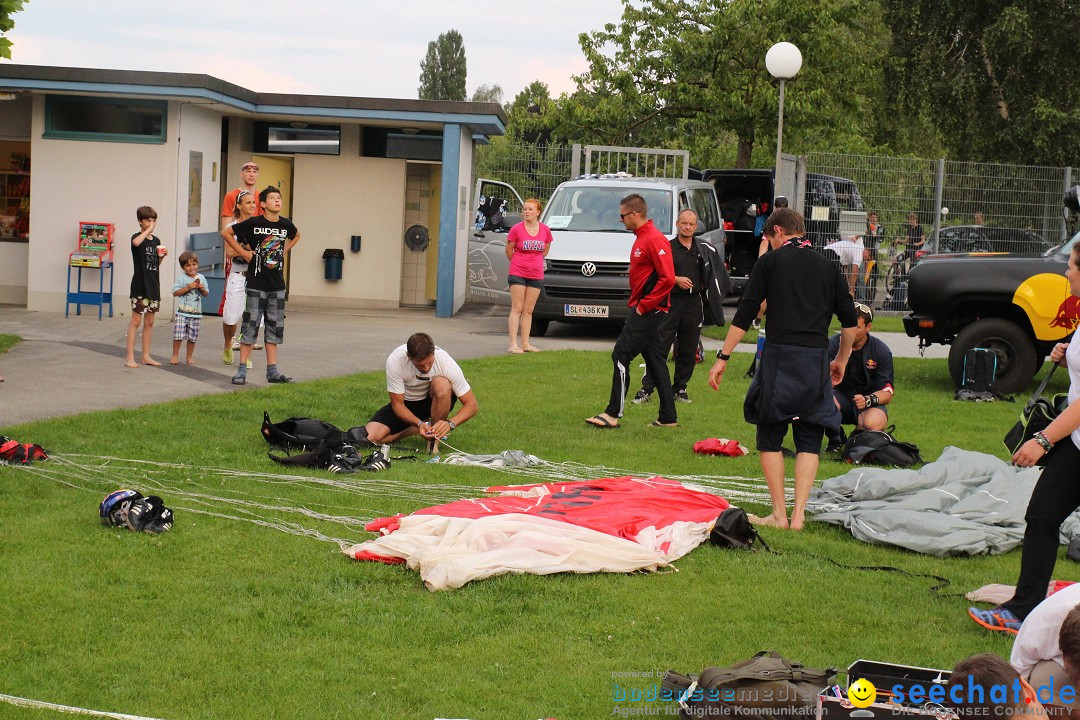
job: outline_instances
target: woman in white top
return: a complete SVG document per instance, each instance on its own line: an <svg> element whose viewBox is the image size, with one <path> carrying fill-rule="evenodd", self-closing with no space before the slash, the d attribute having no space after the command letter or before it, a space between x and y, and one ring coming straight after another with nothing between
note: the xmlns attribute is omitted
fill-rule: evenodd
<svg viewBox="0 0 1080 720"><path fill-rule="evenodd" d="M1015 634L1026 617L1046 596L1057 558L1060 525L1080 506L1080 377L1080 340L1068 343L1058 343L1050 354L1051 361L1068 368L1070 379L1067 408L1043 431L1022 445L1012 458L1017 467L1032 467L1045 457L1045 466L1031 496L1025 516L1026 528L1023 543L1020 574L1014 597L1001 606L988 611L969 607L969 615L979 624L992 630ZM1072 295L1080 295L1080 243L1072 247L1066 275Z"/></svg>

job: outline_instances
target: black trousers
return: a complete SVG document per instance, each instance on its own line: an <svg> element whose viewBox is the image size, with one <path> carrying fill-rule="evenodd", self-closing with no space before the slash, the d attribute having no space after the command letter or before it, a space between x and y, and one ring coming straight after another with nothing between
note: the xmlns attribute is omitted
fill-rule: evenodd
<svg viewBox="0 0 1080 720"><path fill-rule="evenodd" d="M1059 545L1059 529L1065 519L1080 506L1080 484L1077 480L1080 473L1080 452L1070 437L1065 437L1053 448L1032 494L1025 517L1026 527L1023 543L1020 573L1015 594L1004 606L1023 619L1045 598L1056 562Z"/></svg>
<svg viewBox="0 0 1080 720"><path fill-rule="evenodd" d="M605 411L611 417L622 418L629 386L629 370L636 355L642 355L649 373L660 382L657 387L659 401L659 422L672 423L677 421L674 399L666 358L668 344L663 340L661 330L668 314L658 310L640 316L635 311L628 317L612 351L613 373L610 401Z"/></svg>
<svg viewBox="0 0 1080 720"><path fill-rule="evenodd" d="M699 294L689 295L671 295L671 310L661 330L666 349L674 343L675 349L675 366L672 387L673 391L685 390L695 369L697 346L700 338L703 321L703 296ZM651 393L656 387L647 367L642 379L642 389Z"/></svg>

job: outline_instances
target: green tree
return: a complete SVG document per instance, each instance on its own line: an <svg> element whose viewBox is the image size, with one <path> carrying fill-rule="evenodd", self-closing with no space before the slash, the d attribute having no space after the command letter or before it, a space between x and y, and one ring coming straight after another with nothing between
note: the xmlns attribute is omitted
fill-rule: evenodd
<svg viewBox="0 0 1080 720"><path fill-rule="evenodd" d="M483 83L475 90L471 99L472 102L482 102L502 104L504 95L502 88L499 84L488 85Z"/></svg>
<svg viewBox="0 0 1080 720"><path fill-rule="evenodd" d="M466 97L466 80L467 70L465 50L461 34L455 29L442 34L434 41L429 42L425 59L420 62L421 69L419 93L419 99L465 101Z"/></svg>
<svg viewBox="0 0 1080 720"><path fill-rule="evenodd" d="M22 10L24 5L27 0L0 0L0 58L4 58L11 59L11 52L12 42L4 35L14 28L14 22L11 16Z"/></svg>
<svg viewBox="0 0 1080 720"><path fill-rule="evenodd" d="M747 168L756 156L764 163L774 153L778 85L765 68L764 57L771 44L792 39L804 54L804 64L798 76L788 82L785 103L785 146L807 151L818 149L868 150L865 139L875 119L869 111L882 86L882 62L889 40L877 0L625 0L621 21L579 38L590 69L576 79L579 90L560 104L563 132L597 137L610 144L672 146L688 148L696 162L724 162Z"/></svg>
<svg viewBox="0 0 1080 720"><path fill-rule="evenodd" d="M886 104L885 118L893 118L894 127L914 128L921 134L936 134L952 159L1056 165L1075 164L1075 148L1080 142L1080 84L1071 71L1075 56L1075 40L1080 34L1080 5L1074 0L905 0L884 4L884 16L892 30L893 48L885 70L888 86L895 90Z"/></svg>
<svg viewBox="0 0 1080 720"><path fill-rule="evenodd" d="M552 142L559 120L557 113L558 108L552 100L548 86L541 81L537 80L531 83L514 97L513 101L506 106L508 117L508 134L511 138L533 144L547 145Z"/></svg>

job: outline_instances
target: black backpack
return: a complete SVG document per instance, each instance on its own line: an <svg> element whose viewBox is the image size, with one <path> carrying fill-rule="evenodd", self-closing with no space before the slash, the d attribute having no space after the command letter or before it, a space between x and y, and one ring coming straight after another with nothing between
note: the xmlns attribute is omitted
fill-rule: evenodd
<svg viewBox="0 0 1080 720"><path fill-rule="evenodd" d="M343 431L328 422L306 417L293 417L277 423L271 423L268 413L264 411L261 433L270 445L284 449L287 454L281 457L268 451L268 458L283 465L322 469L329 469L334 472L352 472L365 462L357 449L373 446L363 425ZM294 455L291 451L300 451Z"/></svg>
<svg viewBox="0 0 1080 720"><path fill-rule="evenodd" d="M325 447L336 448L345 444L345 433L335 426L324 421L306 417L293 417L277 423L271 423L268 413L264 411L264 418L261 431L264 438L269 444L287 449L299 449L309 451L315 451Z"/></svg>
<svg viewBox="0 0 1080 720"><path fill-rule="evenodd" d="M841 451L841 459L852 464L867 464L907 468L924 462L916 445L896 440L889 432L881 431L860 430L855 432L848 438ZM893 430L895 426L890 426L889 430Z"/></svg>
<svg viewBox="0 0 1080 720"><path fill-rule="evenodd" d="M984 348L971 348L964 354L964 364L960 388L957 390L963 390L969 393L984 393L997 394L995 385L997 368L997 355L991 350Z"/></svg>

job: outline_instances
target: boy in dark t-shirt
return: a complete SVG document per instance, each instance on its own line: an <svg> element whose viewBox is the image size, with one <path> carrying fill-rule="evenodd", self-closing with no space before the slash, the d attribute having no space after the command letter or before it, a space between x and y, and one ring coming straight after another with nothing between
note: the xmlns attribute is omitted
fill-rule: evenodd
<svg viewBox="0 0 1080 720"><path fill-rule="evenodd" d="M143 322L142 347L142 362L147 365L161 366L149 356L154 322L160 303L160 288L159 267L160 259L167 254L167 250L153 233L156 226L157 212L150 206L140 206L136 212L141 231L131 237L131 246L133 265L133 275L130 292L132 314L128 330L126 366L130 368L139 367L134 358L134 347L139 325Z"/></svg>
<svg viewBox="0 0 1080 720"><path fill-rule="evenodd" d="M282 197L277 187L269 186L259 194L260 204L264 211L264 216L254 216L243 222L226 227L221 233L225 241L249 266L247 277L246 310L241 332L241 346L238 372L232 379L233 384L241 385L246 384L247 361L250 357L260 320L265 319L264 337L267 356L267 381L273 383L285 383L293 381L277 369L276 349L283 339L285 291L283 268L285 254L299 241L300 235L295 225L287 218L281 217Z"/></svg>

